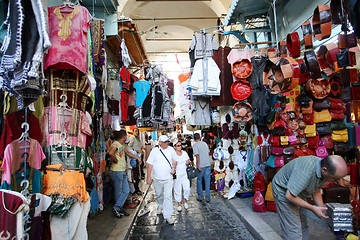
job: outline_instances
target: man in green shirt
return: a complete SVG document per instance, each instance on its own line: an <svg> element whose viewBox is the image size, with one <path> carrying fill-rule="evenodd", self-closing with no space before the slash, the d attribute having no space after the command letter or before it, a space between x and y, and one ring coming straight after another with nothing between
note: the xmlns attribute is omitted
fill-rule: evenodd
<svg viewBox="0 0 360 240"><path fill-rule="evenodd" d="M134 155L126 149L125 143L127 139L127 134L125 130L121 130L114 133L115 141L110 147L109 154L112 160L110 171L110 178L112 179L114 186L114 191L115 205L113 209L113 213L120 218L123 216L129 216L129 214L123 210L123 206L129 193L129 187L127 179L126 167L127 167L125 154L126 155L137 160L141 162L140 158Z"/></svg>
<svg viewBox="0 0 360 240"><path fill-rule="evenodd" d="M280 223L284 236L285 240L304 239L309 239L307 218L304 209L311 210L315 215L324 220L329 217L325 215L327 209L324 204L320 190L323 185L326 181L335 181L340 179L347 175L348 171L346 163L341 156L331 155L322 159L315 156L305 156L296 158L284 166L280 170L274 177L272 186L273 190L273 194L279 217ZM305 200L311 195L316 205L312 205Z"/></svg>

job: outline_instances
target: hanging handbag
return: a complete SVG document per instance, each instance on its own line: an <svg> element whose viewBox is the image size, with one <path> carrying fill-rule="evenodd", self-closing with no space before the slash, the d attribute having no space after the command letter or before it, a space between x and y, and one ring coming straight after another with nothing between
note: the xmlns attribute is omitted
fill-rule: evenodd
<svg viewBox="0 0 360 240"><path fill-rule="evenodd" d="M313 109L318 112L324 109L330 109L332 105L332 103L329 97L326 98L322 100L320 100L314 101L313 105Z"/></svg>
<svg viewBox="0 0 360 240"><path fill-rule="evenodd" d="M343 120L345 119L345 115L342 109L332 109L331 108L330 113L332 120Z"/></svg>
<svg viewBox="0 0 360 240"><path fill-rule="evenodd" d="M315 137L316 135L316 125L314 124L312 125L306 125L305 132L306 137L310 138L311 137Z"/></svg>
<svg viewBox="0 0 360 240"><path fill-rule="evenodd" d="M259 170L258 173L257 171L253 180L253 188L254 190L265 191L266 189L265 179L263 175Z"/></svg>
<svg viewBox="0 0 360 240"><path fill-rule="evenodd" d="M277 156L280 155L284 154L283 153L283 148L281 147L273 147L272 149L272 153Z"/></svg>
<svg viewBox="0 0 360 240"><path fill-rule="evenodd" d="M295 148L292 146L288 147L285 147L283 150L283 154L288 155L293 155L295 152Z"/></svg>
<svg viewBox="0 0 360 240"><path fill-rule="evenodd" d="M316 154L316 156L321 157L319 158L323 158L329 155L325 146L324 145L324 144L321 140L319 143L319 147L315 150Z"/></svg>
<svg viewBox="0 0 360 240"><path fill-rule="evenodd" d="M335 142L347 142L348 140L348 134L347 129L343 129L345 130L339 130L333 131L332 135L331 136L332 140Z"/></svg>
<svg viewBox="0 0 360 240"><path fill-rule="evenodd" d="M297 135L292 135L288 137L290 145L297 145L298 144L298 140L296 136Z"/></svg>
<svg viewBox="0 0 360 240"><path fill-rule="evenodd" d="M331 123L331 129L336 131L337 130L342 130L346 129L346 125L344 120L332 120Z"/></svg>
<svg viewBox="0 0 360 240"><path fill-rule="evenodd" d="M273 136L272 139L273 146L280 146L280 137L278 136Z"/></svg>
<svg viewBox="0 0 360 240"><path fill-rule="evenodd" d="M349 51L350 50L347 49L343 50L339 53L336 54L337 61L338 65L338 67L346 67L350 65L349 58Z"/></svg>
<svg viewBox="0 0 360 240"><path fill-rule="evenodd" d="M307 139L308 147L309 149L313 149L314 150L318 148L319 142L319 137L318 135L314 137L312 137Z"/></svg>
<svg viewBox="0 0 360 240"><path fill-rule="evenodd" d="M284 166L284 156L275 156L275 166L276 168L280 168Z"/></svg>
<svg viewBox="0 0 360 240"><path fill-rule="evenodd" d="M303 120L306 124L307 125L313 125L314 123L314 113L310 114L304 114L303 116Z"/></svg>
<svg viewBox="0 0 360 240"><path fill-rule="evenodd" d="M266 212L266 210L265 201L263 196L259 190L255 190L255 193L252 201L252 205L254 212Z"/></svg>
<svg viewBox="0 0 360 240"><path fill-rule="evenodd" d="M284 146L289 145L289 141L288 136L280 136L280 141L282 146L283 145Z"/></svg>
<svg viewBox="0 0 360 240"><path fill-rule="evenodd" d="M314 123L330 122L331 121L331 117L330 113L328 109L323 109L322 111L318 112L314 111Z"/></svg>
<svg viewBox="0 0 360 240"><path fill-rule="evenodd" d="M317 123L316 126L316 130L318 134L322 136L327 135L331 135L332 133L331 125L330 122L326 122L324 123Z"/></svg>
<svg viewBox="0 0 360 240"><path fill-rule="evenodd" d="M322 137L320 140L327 149L332 149L334 146L334 144L331 138L331 135L327 135L327 136Z"/></svg>

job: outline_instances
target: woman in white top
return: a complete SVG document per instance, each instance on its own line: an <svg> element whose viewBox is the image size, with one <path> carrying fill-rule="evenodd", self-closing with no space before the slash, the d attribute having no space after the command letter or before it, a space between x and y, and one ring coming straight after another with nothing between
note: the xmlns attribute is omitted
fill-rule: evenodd
<svg viewBox="0 0 360 240"><path fill-rule="evenodd" d="M188 178L186 170L187 166L190 162L188 154L184 151L182 150L182 146L181 141L177 141L174 145L175 151L176 151L175 160L177 162L176 169L176 178L174 182L174 197L176 201L178 204L178 206L177 210L180 211L182 210L182 204L181 206L182 198L182 189L184 189L184 207L187 211L188 205L187 201L188 201L191 189L190 186L190 182Z"/></svg>

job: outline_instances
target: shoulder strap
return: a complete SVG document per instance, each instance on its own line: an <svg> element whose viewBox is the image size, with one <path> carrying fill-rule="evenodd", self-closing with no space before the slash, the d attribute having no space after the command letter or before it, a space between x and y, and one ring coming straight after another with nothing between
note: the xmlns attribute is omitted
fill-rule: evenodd
<svg viewBox="0 0 360 240"><path fill-rule="evenodd" d="M162 151L160 147L159 148L159 149L162 154L165 158L169 164L172 169L172 164L170 162L167 158L166 156Z"/></svg>

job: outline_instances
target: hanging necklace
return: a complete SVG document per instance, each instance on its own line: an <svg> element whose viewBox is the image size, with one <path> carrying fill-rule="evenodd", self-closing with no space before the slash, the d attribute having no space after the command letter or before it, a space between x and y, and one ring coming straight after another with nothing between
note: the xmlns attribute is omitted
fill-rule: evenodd
<svg viewBox="0 0 360 240"><path fill-rule="evenodd" d="M57 16L59 20L61 20L59 24L60 30L58 31L58 35L61 39L65 41L71 34L71 30L70 29L72 25L72 20L75 16L76 14L80 13L80 10L78 6L75 6L73 11L69 14L66 15L66 19L64 16L61 12L60 9L60 7L56 8L55 9L53 13Z"/></svg>

